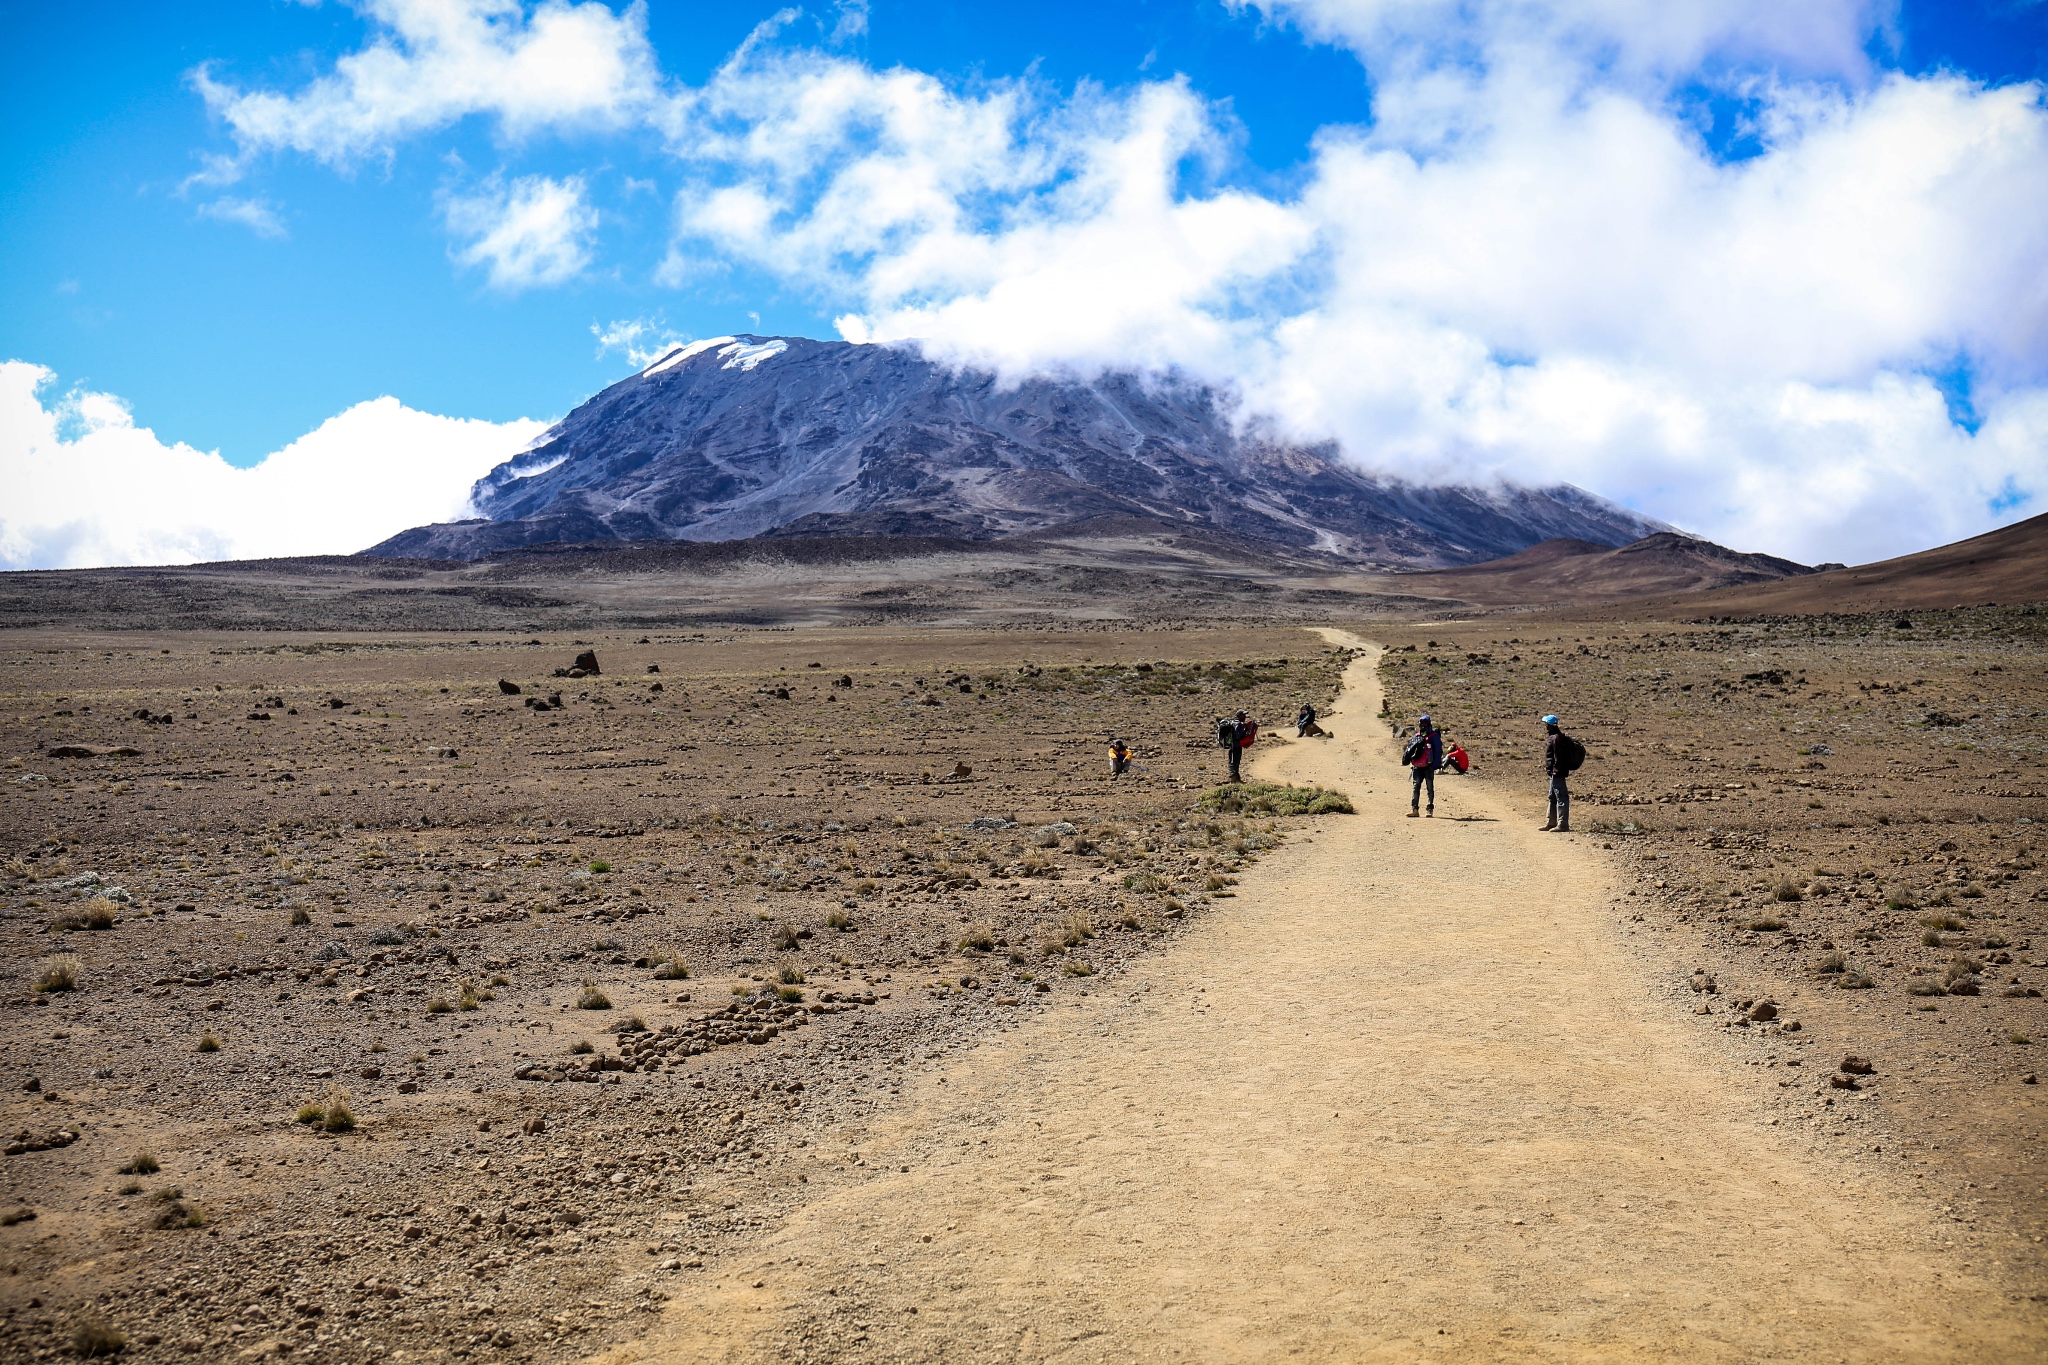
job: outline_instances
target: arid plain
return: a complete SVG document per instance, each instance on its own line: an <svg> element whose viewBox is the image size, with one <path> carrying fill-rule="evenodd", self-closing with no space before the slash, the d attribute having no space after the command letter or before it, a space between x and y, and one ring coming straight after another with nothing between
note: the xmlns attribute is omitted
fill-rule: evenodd
<svg viewBox="0 0 2048 1365"><path fill-rule="evenodd" d="M1722 618L1711 606L1375 612L1400 585L1362 579L1331 609L1297 578L1272 616L1227 583L1203 585L1204 617L1034 579L1022 609L948 589L930 621L776 624L405 631L19 628L0 643L5 779L6 1226L0 1228L0 1343L16 1358L56 1357L118 1334L137 1358L574 1359L1698 1358L2029 1359L2048 1341L2048 1209L2037 1055L2048 1040L2041 617L2025 606ZM1357 814L1219 807L1215 716L1242 707L1265 721L1252 776L1348 794ZM1436 819L1408 823L1392 728L1427 707L1474 753L1474 773L1440 779ZM1552 709L1590 746L1570 836L1540 836L1537 714ZM1305 699L1329 711L1334 739L1296 740L1286 722ZM1134 743L1136 771L1110 780L1109 739ZM587 648L603 672L560 677Z"/></svg>

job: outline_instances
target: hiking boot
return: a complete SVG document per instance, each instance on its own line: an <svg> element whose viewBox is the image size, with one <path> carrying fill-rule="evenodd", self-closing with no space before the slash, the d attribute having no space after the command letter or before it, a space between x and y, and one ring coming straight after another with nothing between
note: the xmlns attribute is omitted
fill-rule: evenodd
<svg viewBox="0 0 2048 1365"><path fill-rule="evenodd" d="M1543 832L1549 832L1556 829L1556 824L1554 818L1539 828Z"/></svg>
<svg viewBox="0 0 2048 1365"><path fill-rule="evenodd" d="M1433 818L1433 806L1426 808L1426 814L1429 818Z"/></svg>
<svg viewBox="0 0 2048 1365"><path fill-rule="evenodd" d="M1416 809L1412 808L1407 814L1407 818L1418 818L1419 813Z"/></svg>

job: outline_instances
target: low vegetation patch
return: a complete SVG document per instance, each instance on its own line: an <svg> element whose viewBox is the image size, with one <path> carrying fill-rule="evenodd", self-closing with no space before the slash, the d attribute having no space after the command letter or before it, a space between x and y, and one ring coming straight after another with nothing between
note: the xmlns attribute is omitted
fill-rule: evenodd
<svg viewBox="0 0 2048 1365"><path fill-rule="evenodd" d="M1291 816L1333 813L1352 814L1356 810L1347 794L1316 787L1298 787L1286 784L1258 783L1239 783L1210 788L1197 799L1196 809L1208 812L1256 815Z"/></svg>

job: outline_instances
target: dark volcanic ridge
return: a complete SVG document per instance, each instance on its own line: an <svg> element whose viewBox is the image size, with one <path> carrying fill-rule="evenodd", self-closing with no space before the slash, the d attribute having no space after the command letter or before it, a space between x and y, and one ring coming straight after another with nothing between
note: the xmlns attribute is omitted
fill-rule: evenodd
<svg viewBox="0 0 2048 1365"><path fill-rule="evenodd" d="M1424 487L1369 474L1342 463L1334 445L1292 446L1236 421L1228 397L1184 378L1112 374L1089 380L1040 378L1004 389L993 375L951 370L904 348L748 335L684 347L585 402L527 451L489 473L472 492L479 519L414 528L371 548L372 556L466 561L533 544L669 541L720 542L770 537L911 536L986 541L1122 517L1208 530L1369 568L1435 568L1485 562L1561 536L1613 547L1668 528L1575 487Z"/></svg>

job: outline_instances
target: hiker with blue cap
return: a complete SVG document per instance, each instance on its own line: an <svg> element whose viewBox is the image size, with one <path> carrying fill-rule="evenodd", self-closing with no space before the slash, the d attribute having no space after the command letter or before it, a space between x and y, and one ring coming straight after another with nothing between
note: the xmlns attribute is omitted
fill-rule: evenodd
<svg viewBox="0 0 2048 1365"><path fill-rule="evenodd" d="M1547 733L1544 754L1544 766L1549 778L1549 819L1542 829L1551 832L1570 832L1569 821L1570 793L1568 783L1569 775L1583 764L1586 754L1583 744L1562 732L1560 718L1553 713L1541 717Z"/></svg>
<svg viewBox="0 0 2048 1365"><path fill-rule="evenodd" d="M1411 808L1408 818L1417 818L1422 812L1422 799L1426 787L1428 796L1427 813L1433 819L1434 805L1434 777L1444 763L1443 737L1429 715L1425 714L1419 718L1415 733L1404 748L1403 761L1411 771Z"/></svg>

